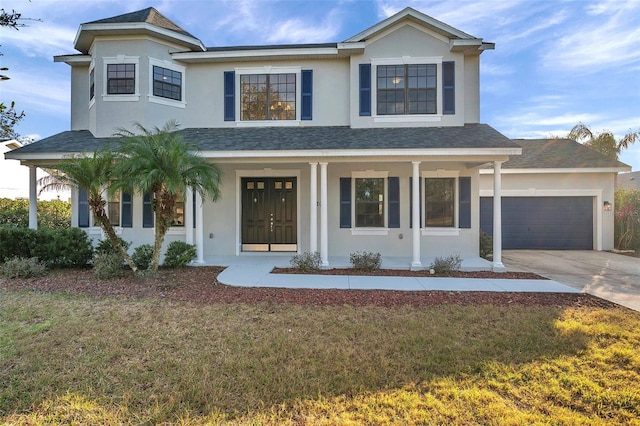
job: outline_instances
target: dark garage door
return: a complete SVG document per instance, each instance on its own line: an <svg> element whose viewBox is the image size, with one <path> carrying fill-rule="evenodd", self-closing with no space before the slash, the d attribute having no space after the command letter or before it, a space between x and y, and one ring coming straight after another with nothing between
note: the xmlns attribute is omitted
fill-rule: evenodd
<svg viewBox="0 0 640 426"><path fill-rule="evenodd" d="M593 197L502 197L502 219L503 249L593 249ZM480 204L480 225L482 230L493 235L493 197L481 197Z"/></svg>

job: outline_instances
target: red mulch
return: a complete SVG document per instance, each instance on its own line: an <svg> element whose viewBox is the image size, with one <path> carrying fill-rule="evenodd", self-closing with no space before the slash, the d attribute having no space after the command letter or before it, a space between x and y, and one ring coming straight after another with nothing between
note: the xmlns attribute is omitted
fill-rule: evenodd
<svg viewBox="0 0 640 426"><path fill-rule="evenodd" d="M395 306L480 305L507 306L553 306L558 308L587 306L592 307L612 308L618 305L590 295L565 293L507 293L485 292L429 291L399 291L365 290L259 288L251 287L236 287L220 284L217 280L217 274L225 268L218 267L191 267L177 270L161 270L155 278L137 278L129 273L123 278L108 280L97 280L90 269L51 270L46 277L27 279L0 279L0 290L25 290L47 292L63 292L101 297L132 298L150 298L197 303L257 303L264 302L307 305Z"/></svg>
<svg viewBox="0 0 640 426"><path fill-rule="evenodd" d="M51 270L46 277L25 279L0 279L0 288L4 290L26 290L48 292L64 292L103 297L150 298L197 303L258 303L263 302L308 305L394 306L481 305L506 306L552 306L560 308L586 306L610 308L618 305L590 295L567 293L508 293L486 292L430 291L347 290L326 290L247 287L234 287L220 284L217 279L218 273L224 269L220 267L191 267L178 270L161 270L156 278L136 278L129 272L122 278L107 280L97 280L90 269Z"/></svg>

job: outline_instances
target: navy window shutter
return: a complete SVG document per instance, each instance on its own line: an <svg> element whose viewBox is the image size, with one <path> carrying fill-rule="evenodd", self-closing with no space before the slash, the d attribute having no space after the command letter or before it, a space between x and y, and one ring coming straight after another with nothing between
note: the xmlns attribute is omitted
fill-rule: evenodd
<svg viewBox="0 0 640 426"><path fill-rule="evenodd" d="M459 228L463 228L466 229L471 228L471 177L459 177Z"/></svg>
<svg viewBox="0 0 640 426"><path fill-rule="evenodd" d="M193 227L195 230L196 226L196 200L197 196L196 195L196 191L193 191L192 194L192 213Z"/></svg>
<svg viewBox="0 0 640 426"><path fill-rule="evenodd" d="M409 205L410 207L409 211L410 217L409 224L410 228L413 228L413 192L413 179L411 176L409 179L409 201L410 199ZM421 198L422 180L419 180L419 212L420 218L422 215L422 209Z"/></svg>
<svg viewBox="0 0 640 426"><path fill-rule="evenodd" d="M301 120L312 120L312 97L313 75L313 70L302 70L301 73L302 82L301 87L301 96L302 100L301 111Z"/></svg>
<svg viewBox="0 0 640 426"><path fill-rule="evenodd" d="M143 196L143 228L150 228L154 226L154 215L152 203L153 201L153 193L145 193Z"/></svg>
<svg viewBox="0 0 640 426"><path fill-rule="evenodd" d="M400 202L399 177L388 177L388 228L400 228Z"/></svg>
<svg viewBox="0 0 640 426"><path fill-rule="evenodd" d="M86 189L78 189L78 227L84 228L89 227L89 222L90 218L89 211L88 198L88 194Z"/></svg>
<svg viewBox="0 0 640 426"><path fill-rule="evenodd" d="M371 64L359 64L359 116L371 116Z"/></svg>
<svg viewBox="0 0 640 426"><path fill-rule="evenodd" d="M443 114L455 114L455 63L452 61L448 62L442 62L443 76Z"/></svg>
<svg viewBox="0 0 640 426"><path fill-rule="evenodd" d="M123 192L122 197L121 226L124 228L132 228L132 197L130 193Z"/></svg>
<svg viewBox="0 0 640 426"><path fill-rule="evenodd" d="M224 74L224 121L235 121L235 71L225 71Z"/></svg>
<svg viewBox="0 0 640 426"><path fill-rule="evenodd" d="M351 228L351 178L340 178L340 228Z"/></svg>

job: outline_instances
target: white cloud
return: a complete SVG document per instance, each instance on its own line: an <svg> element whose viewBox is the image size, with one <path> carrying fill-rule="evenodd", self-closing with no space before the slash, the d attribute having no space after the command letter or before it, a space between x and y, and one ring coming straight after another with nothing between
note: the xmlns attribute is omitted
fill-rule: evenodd
<svg viewBox="0 0 640 426"><path fill-rule="evenodd" d="M32 73L12 72L10 82L3 83L3 98L15 100L16 106L19 110L26 110L32 113L37 111L60 116L67 116L69 113L69 103L70 83L66 75L64 79L57 78L55 75L35 71Z"/></svg>

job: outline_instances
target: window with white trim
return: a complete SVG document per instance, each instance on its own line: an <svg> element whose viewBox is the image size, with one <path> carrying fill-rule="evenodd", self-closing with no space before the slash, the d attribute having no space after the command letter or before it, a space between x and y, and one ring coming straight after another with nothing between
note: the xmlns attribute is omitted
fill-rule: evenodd
<svg viewBox="0 0 640 426"><path fill-rule="evenodd" d="M437 68L436 64L405 64L401 65L377 65L377 115L426 114L437 114Z"/></svg>
<svg viewBox="0 0 640 426"><path fill-rule="evenodd" d="M380 177L376 178L354 178L354 199L355 221L355 227L385 227L385 178Z"/></svg>
<svg viewBox="0 0 640 426"><path fill-rule="evenodd" d="M170 99L180 101L182 100L182 73L180 72L154 65L152 66L153 72L153 95L156 96Z"/></svg>
<svg viewBox="0 0 640 426"><path fill-rule="evenodd" d="M425 227L455 227L455 196L456 178L452 177L446 177L442 178L425 178Z"/></svg>
<svg viewBox="0 0 640 426"><path fill-rule="evenodd" d="M240 112L242 121L263 120L296 120L296 73L281 73L279 74L248 74L240 76Z"/></svg>
<svg viewBox="0 0 640 426"><path fill-rule="evenodd" d="M139 100L139 57L128 57L121 54L116 57L107 57L103 58L104 67L103 92L104 93L103 100L108 101L135 101Z"/></svg>

